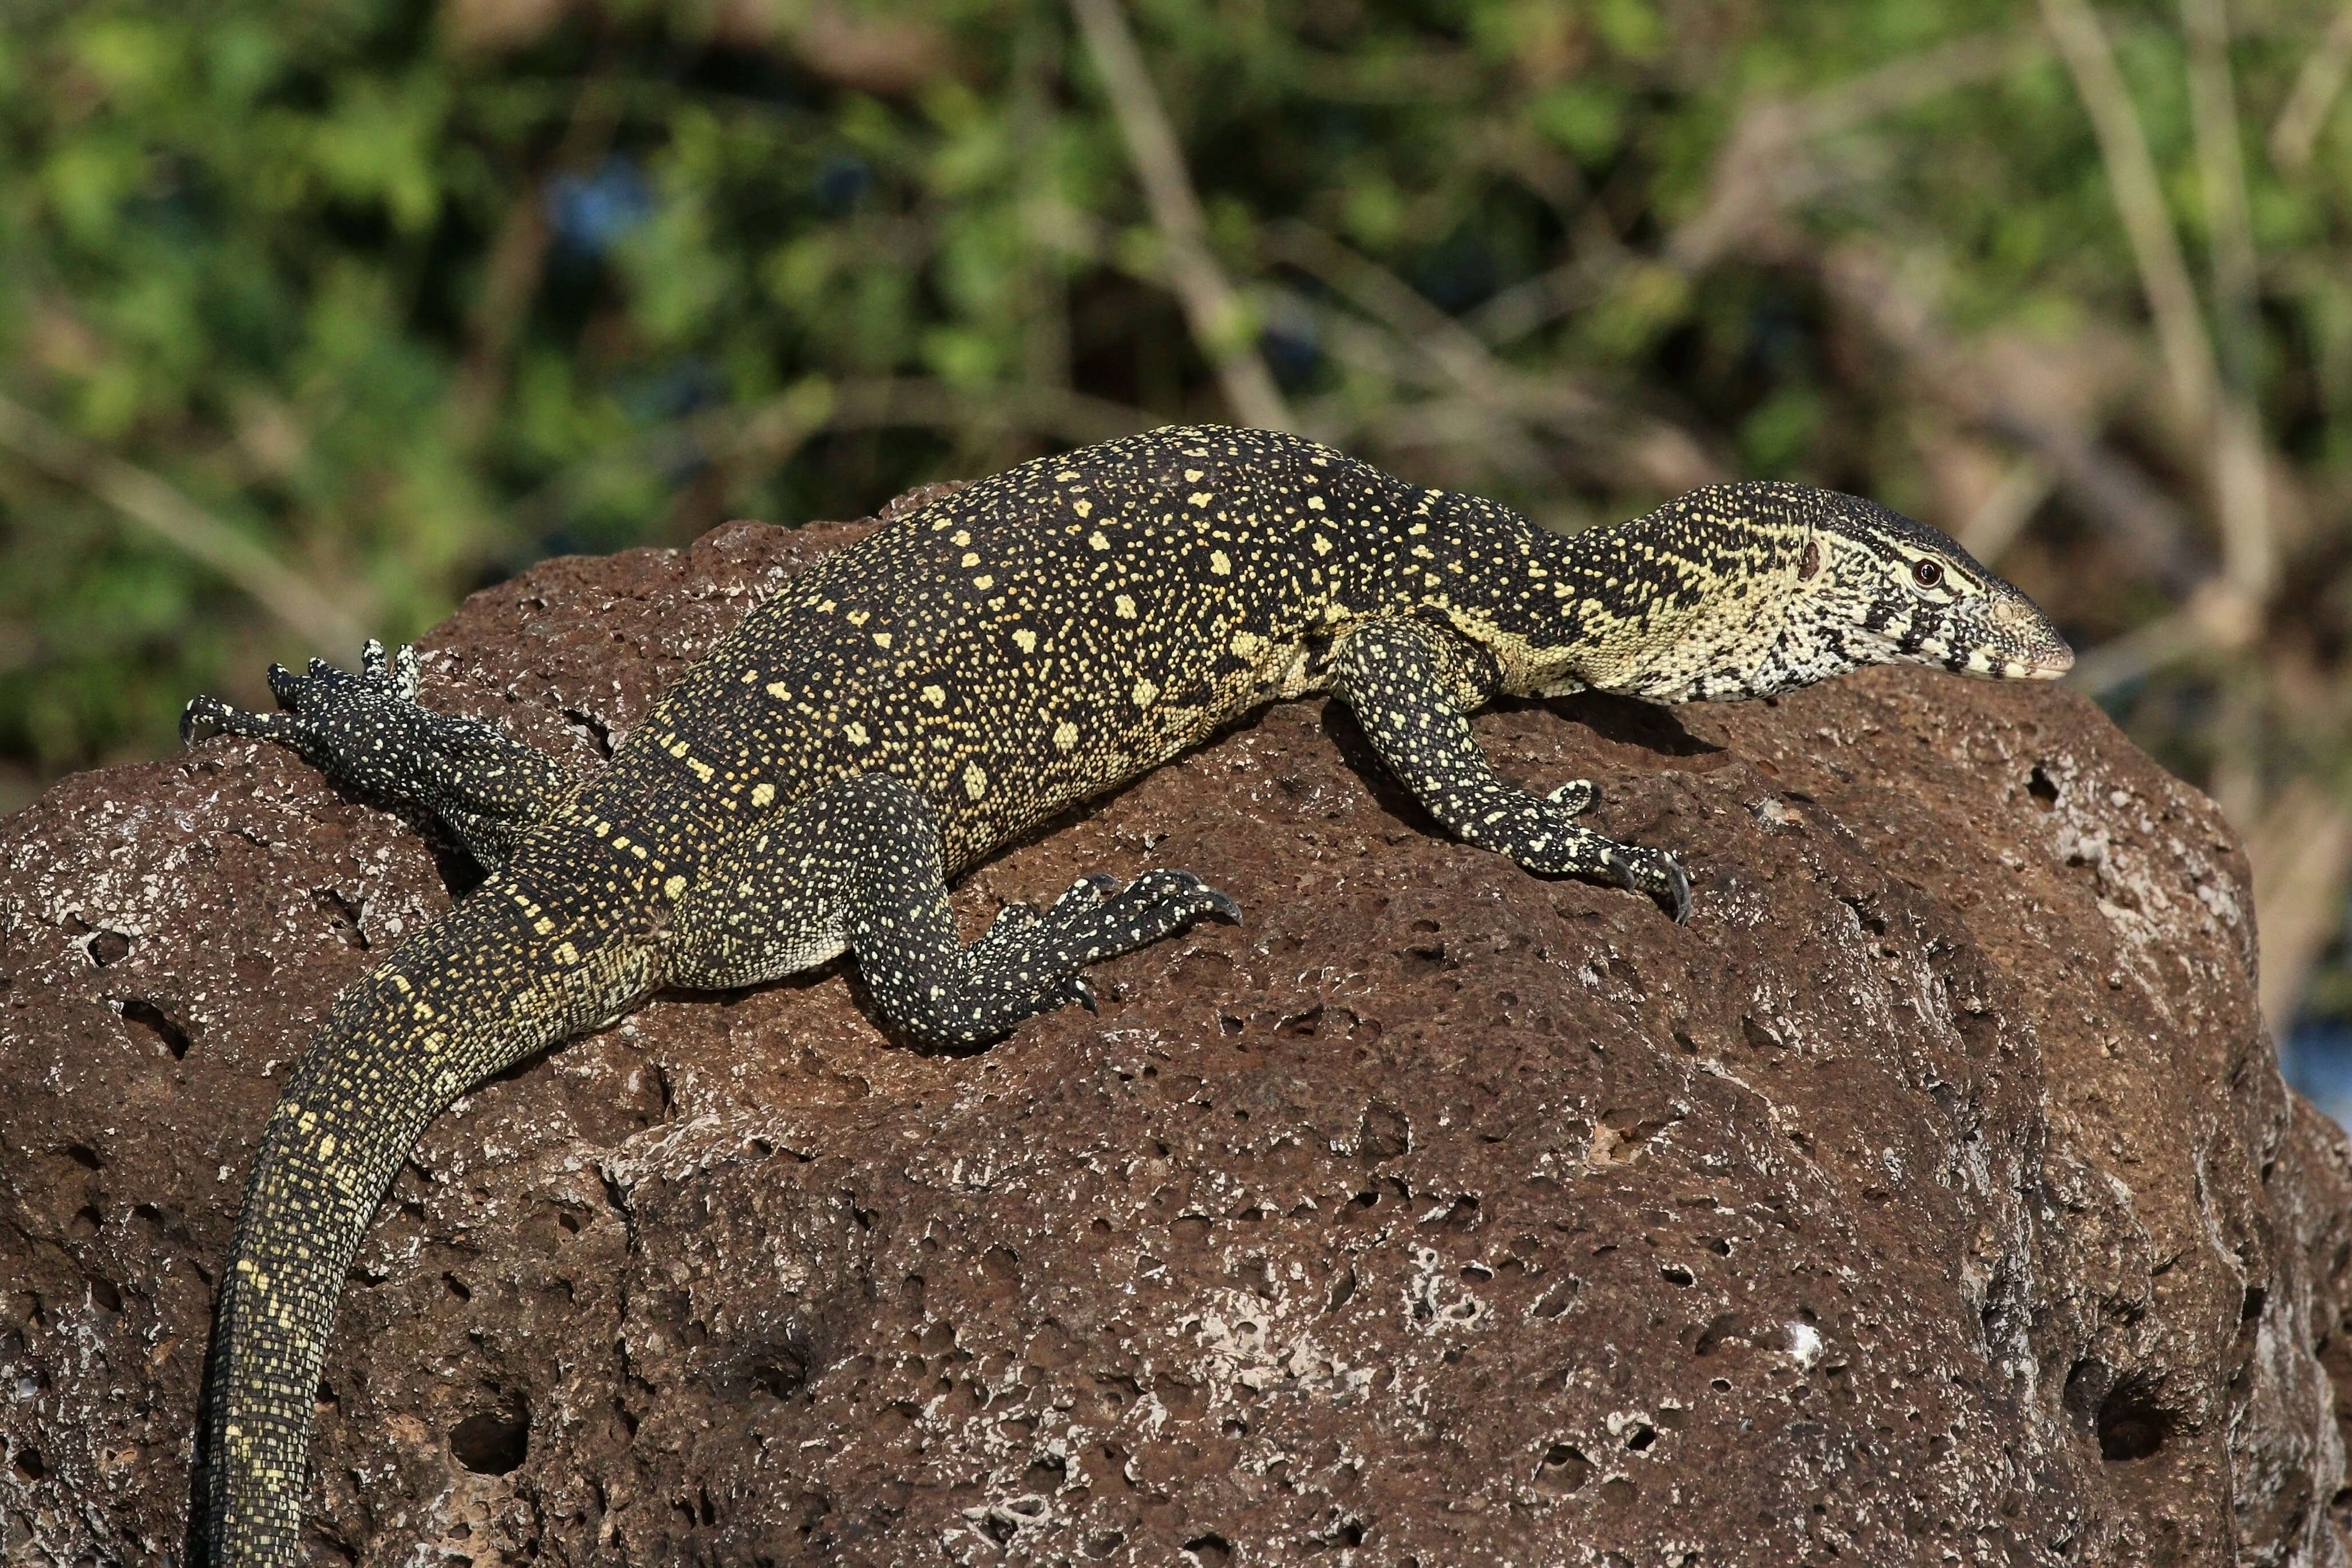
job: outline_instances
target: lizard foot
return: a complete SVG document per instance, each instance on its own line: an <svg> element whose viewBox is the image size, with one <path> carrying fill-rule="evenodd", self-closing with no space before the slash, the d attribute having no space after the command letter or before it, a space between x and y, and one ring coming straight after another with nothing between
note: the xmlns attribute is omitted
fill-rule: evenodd
<svg viewBox="0 0 2352 1568"><path fill-rule="evenodd" d="M273 664L267 675L282 712L251 713L206 695L194 698L184 710L179 729L184 745L224 733L273 741L294 749L340 786L437 822L488 869L498 866L524 831L545 817L569 779L555 760L481 721L434 712L418 705L419 660L409 645L388 655L381 642L368 641L356 674L313 658L301 674Z"/></svg>
<svg viewBox="0 0 2352 1568"><path fill-rule="evenodd" d="M1604 866L1617 876L1626 889L1646 894L1661 902L1676 924L1686 923L1691 910L1691 892L1687 875L1674 858L1665 852L1640 846L1612 845L1603 854Z"/></svg>
<svg viewBox="0 0 2352 1568"><path fill-rule="evenodd" d="M1044 913L1026 904L1007 904L972 949L973 967L1008 976L1015 987L1061 976L1045 983L1040 1010L1074 1003L1096 1010L1096 999L1083 967L1151 944L1205 917L1238 923L1241 908L1232 898L1186 871L1150 870L1129 884L1097 873L1078 880Z"/></svg>

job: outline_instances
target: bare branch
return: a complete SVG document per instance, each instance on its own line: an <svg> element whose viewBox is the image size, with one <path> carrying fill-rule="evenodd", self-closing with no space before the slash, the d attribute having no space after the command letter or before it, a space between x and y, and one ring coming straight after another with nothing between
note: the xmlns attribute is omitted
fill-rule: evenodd
<svg viewBox="0 0 2352 1568"><path fill-rule="evenodd" d="M0 445L59 482L88 491L159 539L218 574L313 647L348 650L362 639L362 619L324 591L275 560L264 548L197 505L163 479L68 433L15 400L0 395Z"/></svg>
<svg viewBox="0 0 2352 1568"><path fill-rule="evenodd" d="M1240 422L1258 428L1294 429L1289 411L1253 342L1252 316L1227 279L1209 249L1207 226L1179 145L1118 0L1068 0L1104 82L1161 242L1170 285L1180 298L1194 340L1217 371L1227 402Z"/></svg>
<svg viewBox="0 0 2352 1568"><path fill-rule="evenodd" d="M2215 506L2223 544L2224 568L2231 583L2256 604L2269 599L2276 570L2263 434L2254 400L2258 340L2256 256L2251 227L2234 89L2228 56L2229 25L2225 0L2180 0L2189 45L2189 78L2192 120L2210 242L2220 390L2212 432Z"/></svg>
<svg viewBox="0 0 2352 1568"><path fill-rule="evenodd" d="M2017 460L1964 522L1956 535L1958 542L1975 558L1988 565L1996 565L2054 488L2046 466L2031 455Z"/></svg>
<svg viewBox="0 0 2352 1568"><path fill-rule="evenodd" d="M1835 183L1833 175L1815 156L1810 144L1966 85L2003 75L2042 47L2031 34L2001 33L1969 37L1876 68L1792 102L1764 100L1748 105L1717 156L1706 198L1671 235L1664 252L1672 265L1692 274L1742 245L1787 209Z"/></svg>
<svg viewBox="0 0 2352 1568"><path fill-rule="evenodd" d="M1587 463L1622 481L1674 495L1727 476L1723 468L1690 434L1663 420L1623 410L1557 371L1534 378L1495 358L1479 337L1387 270L1310 225L1296 222L1269 226L1264 239L1270 255L1319 278L1475 400L1504 416L1544 429L1578 446Z"/></svg>
<svg viewBox="0 0 2352 1568"><path fill-rule="evenodd" d="M2132 250L2182 420L2192 429L2207 430L2214 412L2217 376L2213 351L2170 218L2143 130L2105 33L2086 0L2039 0L2044 21L2073 78L2097 140L2116 204Z"/></svg>
<svg viewBox="0 0 2352 1568"><path fill-rule="evenodd" d="M2273 163L2284 174L2300 174L2310 163L2316 140L2352 67L2352 3L2337 12L2322 41L2305 59L2294 86L2271 131L2268 145Z"/></svg>

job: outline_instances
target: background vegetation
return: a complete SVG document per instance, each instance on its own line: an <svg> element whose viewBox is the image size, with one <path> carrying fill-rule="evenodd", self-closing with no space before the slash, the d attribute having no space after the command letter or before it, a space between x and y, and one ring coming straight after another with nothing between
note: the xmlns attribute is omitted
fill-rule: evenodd
<svg viewBox="0 0 2352 1568"><path fill-rule="evenodd" d="M437 9L386 0L17 0L0 42L0 810L63 769L168 750L178 706L197 688L261 699L260 666L426 626L465 592L546 553L684 540L724 518L859 516L899 487L1182 417L1294 426L1420 480L1491 492L1563 528L1629 514L1698 481L1785 475L1871 494L1948 528L2049 605L2087 653L2080 677L2145 744L2221 800L2255 857L2271 1014L2316 1028L2352 1010L2340 918L2352 870L2352 112L2341 104L2352 18L2336 0L444 0Z"/></svg>

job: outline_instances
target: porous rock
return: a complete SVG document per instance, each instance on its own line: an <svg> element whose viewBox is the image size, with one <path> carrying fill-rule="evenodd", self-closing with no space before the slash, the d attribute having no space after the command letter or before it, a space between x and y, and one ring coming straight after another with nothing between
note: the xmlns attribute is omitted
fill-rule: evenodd
<svg viewBox="0 0 2352 1568"><path fill-rule="evenodd" d="M887 1039L844 966L739 995L669 996L486 1084L433 1126L361 1247L318 1396L313 1563L1516 1564L2344 1563L2342 1400L2352 1386L2352 1155L2282 1083L2255 1009L2246 865L2221 817L2072 694L1883 670L1766 703L1664 711L1595 697L1504 706L1475 726L1503 771L1535 787L1594 777L1607 830L1680 853L1697 890L1686 927L1622 891L1538 877L1445 837L1379 769L1336 704L1287 704L985 863L955 895L969 934L1004 899L1048 899L1082 872L1185 866L1236 894L1247 913L1105 967L1099 1016L1067 1009L967 1059L921 1057ZM335 990L446 903L465 868L278 748L223 738L177 758L70 778L0 827L0 1548L7 1563L166 1563L179 1558L212 1288L256 1134ZM784 578L858 529L740 525L682 550L551 561L478 595L426 641L425 695L593 768L669 678Z"/></svg>

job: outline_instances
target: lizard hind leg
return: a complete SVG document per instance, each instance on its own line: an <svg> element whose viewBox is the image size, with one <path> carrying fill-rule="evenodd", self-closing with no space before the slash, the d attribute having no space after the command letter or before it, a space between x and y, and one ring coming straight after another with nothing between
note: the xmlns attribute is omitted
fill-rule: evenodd
<svg viewBox="0 0 2352 1568"><path fill-rule="evenodd" d="M1085 966L1152 943L1204 917L1238 918L1234 902L1188 872L1155 869L1123 885L1108 876L1083 877L1045 911L1009 904L978 941L962 946L949 906L937 814L923 794L892 776L870 772L836 780L794 805L765 831L745 838L700 874L678 904L664 938L664 978L688 988L724 988L764 982L851 951L877 1008L919 1049L966 1050L994 1039L1028 1017L1073 1002L1092 1006Z"/></svg>
<svg viewBox="0 0 2352 1568"><path fill-rule="evenodd" d="M573 780L554 759L481 721L433 712L416 703L420 670L413 646L388 656L380 642L368 641L356 674L314 658L302 674L272 664L268 678L283 711L266 714L245 711L209 695L197 695L184 709L180 728L184 745L223 732L284 744L320 768L332 782L380 802L419 815L448 835L488 872L501 869L522 834L547 819Z"/></svg>

